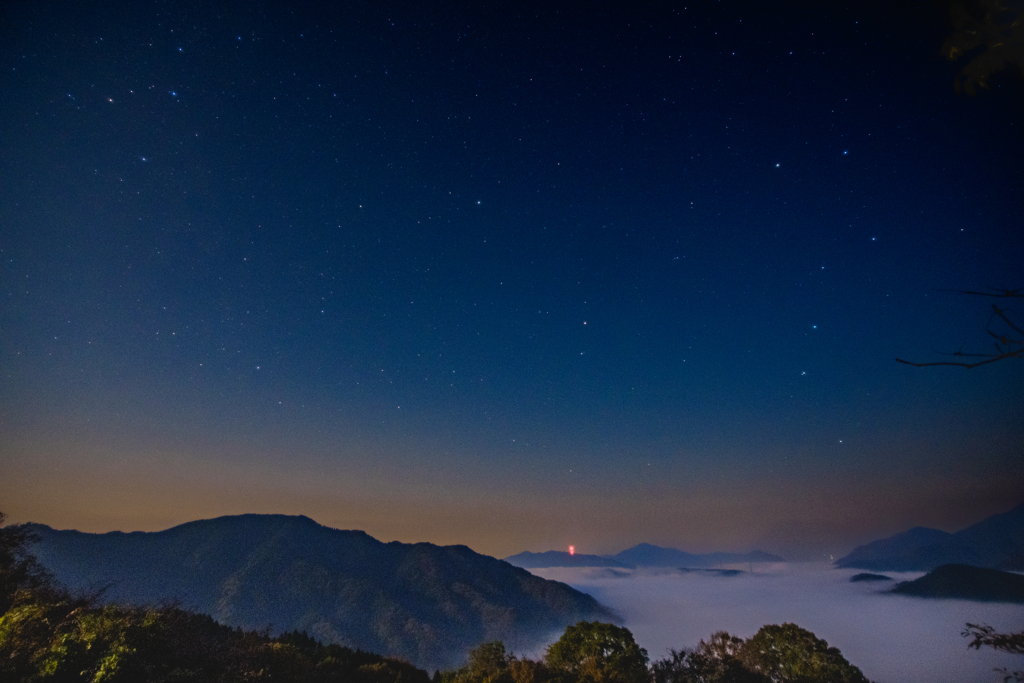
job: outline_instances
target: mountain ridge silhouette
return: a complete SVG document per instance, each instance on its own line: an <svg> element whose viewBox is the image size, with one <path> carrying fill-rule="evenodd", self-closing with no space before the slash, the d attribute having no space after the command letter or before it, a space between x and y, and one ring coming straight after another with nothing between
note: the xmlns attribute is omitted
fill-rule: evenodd
<svg viewBox="0 0 1024 683"><path fill-rule="evenodd" d="M273 633L302 630L321 640L405 659L428 670L460 665L467 651L484 641L499 640L516 649L529 649L581 619L615 620L616 616L590 596L558 582L550 581L461 545L441 546L425 543L380 542L362 531L331 529L303 516L273 515L237 515L190 522L159 532L115 532L92 534L34 524L25 525L40 537L32 551L57 579L75 591L102 591L102 601L144 604L177 601L184 607L206 613L223 623L250 629L269 628Z"/></svg>

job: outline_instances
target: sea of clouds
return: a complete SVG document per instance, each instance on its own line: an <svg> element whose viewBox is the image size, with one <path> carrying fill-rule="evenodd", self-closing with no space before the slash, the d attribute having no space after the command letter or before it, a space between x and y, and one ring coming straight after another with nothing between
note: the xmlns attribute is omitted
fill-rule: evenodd
<svg viewBox="0 0 1024 683"><path fill-rule="evenodd" d="M880 683L996 683L1003 679L993 668L1024 669L1024 657L984 649L968 650L968 639L960 636L967 622L986 623L1003 632L1024 630L1024 605L915 598L884 593L894 582L850 582L850 577L861 570L837 569L825 564L783 563L736 567L745 571L732 577L697 571L685 573L673 570L624 570L604 568L547 568L530 570L536 575L570 584L618 612L641 646L646 648L652 660L664 658L670 648L692 647L719 629L747 638L765 624L796 623L836 647L871 680ZM923 573L886 573L897 581L916 579Z"/></svg>

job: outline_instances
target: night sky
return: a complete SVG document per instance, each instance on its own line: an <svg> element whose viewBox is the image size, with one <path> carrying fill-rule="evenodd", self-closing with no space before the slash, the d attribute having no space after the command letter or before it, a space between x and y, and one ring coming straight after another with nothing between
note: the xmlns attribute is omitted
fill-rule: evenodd
<svg viewBox="0 0 1024 683"><path fill-rule="evenodd" d="M698 552L760 548L797 559L836 557L863 542L922 524L954 531L1024 501L1024 363L1013 359L974 369L901 366L895 357L927 362L957 350L986 350L990 301L950 290L1024 287L1024 80L1008 69L976 97L958 96L940 46L952 29L942 4L775 2L567 3L365 2L307 8L293 2L15 2L0 8L0 505L9 518L89 531L162 529L188 520L248 512L305 514L330 527L363 529L381 540L461 543L495 556L576 546L578 552L608 554L643 541Z"/></svg>

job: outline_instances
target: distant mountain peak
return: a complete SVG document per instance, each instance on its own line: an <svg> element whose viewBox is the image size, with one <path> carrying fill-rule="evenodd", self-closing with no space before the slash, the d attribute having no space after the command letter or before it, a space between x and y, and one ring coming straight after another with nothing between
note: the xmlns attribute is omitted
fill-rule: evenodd
<svg viewBox="0 0 1024 683"><path fill-rule="evenodd" d="M928 527L916 526L907 531L896 535L919 536L925 537L938 536L950 536L953 534L941 530Z"/></svg>
<svg viewBox="0 0 1024 683"><path fill-rule="evenodd" d="M784 562L783 558L760 551L748 553L725 553L693 554L673 548L666 548L647 543L641 543L615 555L604 556L573 554L562 551L548 551L539 553L525 552L505 558L510 564L526 568L567 567L617 567L624 568L647 567L670 567L709 568L727 564L736 564L756 562Z"/></svg>
<svg viewBox="0 0 1024 683"><path fill-rule="evenodd" d="M514 566L527 569L553 567L613 567L624 568L629 567L611 558L603 556L570 553L563 551L548 551L537 553L527 551L504 558L504 561Z"/></svg>
<svg viewBox="0 0 1024 683"><path fill-rule="evenodd" d="M942 565L957 564L1012 571L1024 569L1024 503L1006 512L993 515L954 534L925 527L916 527L904 532L860 546L835 562L837 567L865 569L875 571L930 571Z"/></svg>

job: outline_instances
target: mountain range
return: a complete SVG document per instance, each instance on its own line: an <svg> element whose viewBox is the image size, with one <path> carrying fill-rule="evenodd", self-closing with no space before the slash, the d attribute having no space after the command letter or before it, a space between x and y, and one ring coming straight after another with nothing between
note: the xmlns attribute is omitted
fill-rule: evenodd
<svg viewBox="0 0 1024 683"><path fill-rule="evenodd" d="M835 566L842 568L857 568L875 571L929 571L943 565L957 564L1010 571L1024 570L1024 503L1005 513L997 514L955 533L917 526L905 532L855 548L852 552L836 561Z"/></svg>
<svg viewBox="0 0 1024 683"><path fill-rule="evenodd" d="M567 567L614 567L625 568L648 567L700 568L710 568L728 564L775 562L784 562L783 558L759 551L744 554L718 552L706 554L692 554L677 549L660 547L645 542L616 554L603 556L575 554L561 551L549 551L540 553L524 552L505 558L505 561L516 566L526 568Z"/></svg>
<svg viewBox="0 0 1024 683"><path fill-rule="evenodd" d="M501 640L514 649L530 649L580 620L615 620L615 616L591 597L559 582L546 580L497 559L475 553L467 547L380 542L362 531L343 531L322 526L305 516L241 515L186 523L164 531L97 534L56 530L43 525L25 525L40 538L32 548L39 561L72 591L101 592L101 601L145 604L177 601L183 607L209 614L223 624L278 633L301 630L320 640L402 658L428 670L461 665L468 650L483 642Z"/></svg>

